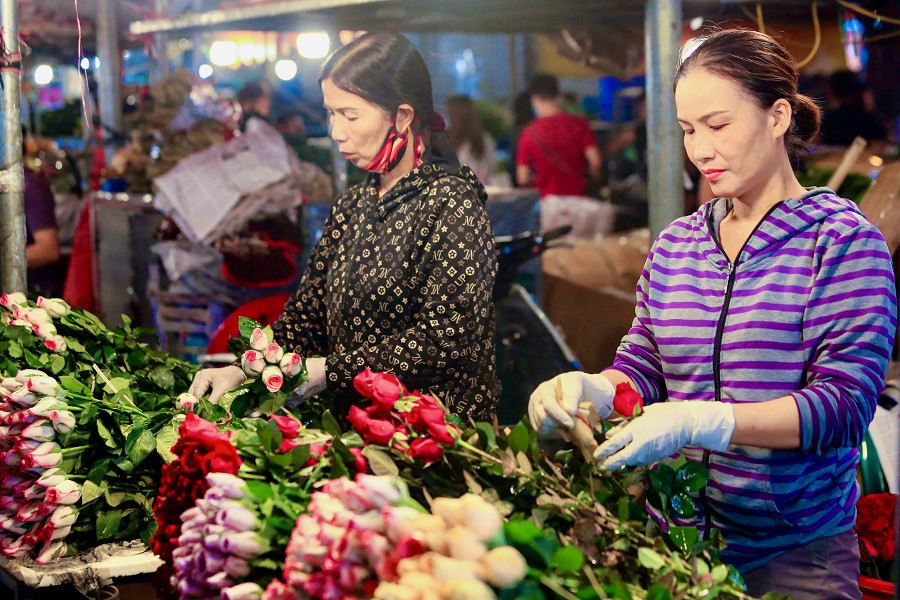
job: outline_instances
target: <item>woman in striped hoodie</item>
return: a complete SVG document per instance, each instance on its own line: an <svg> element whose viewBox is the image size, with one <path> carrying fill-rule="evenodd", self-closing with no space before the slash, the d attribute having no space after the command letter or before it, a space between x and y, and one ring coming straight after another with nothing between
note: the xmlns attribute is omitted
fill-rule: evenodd
<svg viewBox="0 0 900 600"><path fill-rule="evenodd" d="M684 524L697 525L707 536L710 528L720 528L728 545L722 558L739 568L753 595L775 590L797 599L858 599L859 551L853 529L859 490L855 477L859 445L876 408L896 330L896 295L890 255L883 237L852 203L826 188L804 189L796 179L790 162L819 129L819 110L809 98L798 94L794 63L786 50L770 37L754 30L720 31L685 48L675 83L676 106L688 155L710 183L716 198L670 225L655 241L637 286L636 317L611 367L599 374L567 373L539 386L530 400L529 417L540 432L574 427L574 419L592 409L603 419L611 413L615 385L628 381L648 404L643 415L610 434L594 455L605 469L654 463L682 450L688 458L709 465L710 482L695 498L696 513Z"/></svg>

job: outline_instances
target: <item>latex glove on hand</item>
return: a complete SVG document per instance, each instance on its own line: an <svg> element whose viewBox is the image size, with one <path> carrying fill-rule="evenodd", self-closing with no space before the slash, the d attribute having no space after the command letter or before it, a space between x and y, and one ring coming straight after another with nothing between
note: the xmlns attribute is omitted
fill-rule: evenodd
<svg viewBox="0 0 900 600"><path fill-rule="evenodd" d="M203 369L197 372L189 389L189 393L199 399L209 391L209 401L214 404L227 392L233 389L245 380L245 374L239 366L230 365L225 367Z"/></svg>
<svg viewBox="0 0 900 600"><path fill-rule="evenodd" d="M603 375L576 371L559 375L539 385L529 399L528 415L533 427L539 435L547 435L555 429L560 428L571 430L576 428L577 416L592 425L599 419L605 419L612 412L615 389L611 382Z"/></svg>
<svg viewBox="0 0 900 600"><path fill-rule="evenodd" d="M732 405L728 403L708 401L679 401L653 404L644 408L642 414L629 422L612 429L607 434L607 440L594 452L594 459L600 462L601 469L612 470L625 466L639 466L651 464L671 455L688 445L721 452L728 447L735 428L735 420Z"/></svg>
<svg viewBox="0 0 900 600"><path fill-rule="evenodd" d="M292 395L299 396L301 400L305 400L317 394L322 391L327 387L325 366L326 359L323 357L306 358L306 365L308 380L295 388L292 392Z"/></svg>

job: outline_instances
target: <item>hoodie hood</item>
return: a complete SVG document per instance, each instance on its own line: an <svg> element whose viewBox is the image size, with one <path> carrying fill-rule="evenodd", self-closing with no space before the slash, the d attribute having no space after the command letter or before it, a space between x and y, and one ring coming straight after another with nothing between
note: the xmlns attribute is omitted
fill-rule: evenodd
<svg viewBox="0 0 900 600"><path fill-rule="evenodd" d="M745 263L764 256L775 250L785 241L798 234L819 228L822 222L842 213L854 213L862 218L862 213L852 201L842 198L829 188L820 187L811 189L805 194L797 198L791 198L776 204L758 225L747 241L737 260L738 263ZM691 217L697 237L697 241L708 258L721 269L727 269L729 262L718 246L718 234L719 224L733 207L733 200L729 198L715 198L702 206Z"/></svg>
<svg viewBox="0 0 900 600"><path fill-rule="evenodd" d="M377 205L381 218L387 217L400 204L418 197L438 180L448 177L455 177L466 181L473 189L480 200L485 203L488 197L486 190L475 174L468 166L454 167L448 164L434 163L424 163L399 180L384 196L377 200ZM377 189L379 180L377 174L371 174L367 181L367 185Z"/></svg>

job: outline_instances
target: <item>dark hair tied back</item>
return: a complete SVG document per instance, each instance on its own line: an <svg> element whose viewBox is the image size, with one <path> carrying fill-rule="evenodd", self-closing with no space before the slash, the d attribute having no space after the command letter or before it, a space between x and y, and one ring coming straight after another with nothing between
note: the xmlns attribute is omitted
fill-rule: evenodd
<svg viewBox="0 0 900 600"><path fill-rule="evenodd" d="M675 78L676 87L680 79L694 69L701 68L738 84L764 109L768 109L779 99L786 99L792 107L792 122L784 137L786 150L792 160L798 158L819 131L821 116L820 109L812 99L798 92L795 62L789 52L771 36L754 30L740 29L720 30L704 38L691 40L685 44Z"/></svg>
<svg viewBox="0 0 900 600"><path fill-rule="evenodd" d="M417 133L424 135L427 147L424 161L429 162L440 162L458 165L458 159L445 133L435 130L439 117L435 119L431 79L426 63L414 45L404 35L393 33L369 33L336 50L325 63L318 82L329 80L338 88L358 96L382 109L394 119L401 104L408 104L414 109L416 119L413 126Z"/></svg>

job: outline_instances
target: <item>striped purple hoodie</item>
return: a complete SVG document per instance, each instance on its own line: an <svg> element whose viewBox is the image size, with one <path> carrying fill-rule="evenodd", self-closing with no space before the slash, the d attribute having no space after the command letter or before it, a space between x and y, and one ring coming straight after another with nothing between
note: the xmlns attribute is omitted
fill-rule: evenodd
<svg viewBox="0 0 900 600"><path fill-rule="evenodd" d="M671 224L654 242L637 287L636 319L620 346L613 366L634 380L646 402L696 400L741 403L767 401L790 394L797 401L803 439L799 450L771 450L732 445L723 453L687 448L688 459L707 460L711 475L708 487L697 493L695 516L685 524L721 529L728 544L722 558L742 571L753 569L788 549L853 528L859 491L855 477L859 446L877 405L896 329L896 295L890 255L883 236L850 201L820 187L799 198L780 202L763 218L732 266L718 243L718 225L731 208L731 200L716 199Z"/></svg>

